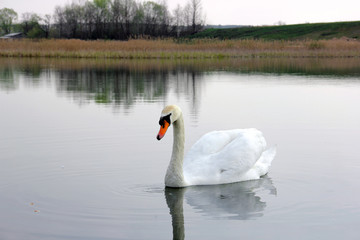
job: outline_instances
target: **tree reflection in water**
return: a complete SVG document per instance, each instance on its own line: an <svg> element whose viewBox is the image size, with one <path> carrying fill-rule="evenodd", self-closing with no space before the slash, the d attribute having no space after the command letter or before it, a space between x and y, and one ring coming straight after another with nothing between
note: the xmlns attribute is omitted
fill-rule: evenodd
<svg viewBox="0 0 360 240"><path fill-rule="evenodd" d="M57 87L57 91L74 99L80 103L84 102L93 101L100 104L108 104L122 106L128 108L134 105L135 101L146 101L150 102L165 98L171 89L176 93L180 93L185 96L196 106L197 92L200 87L202 73L192 72L172 72L164 70L160 71L146 71L144 72L134 71L124 68L107 69L106 71L90 68L92 69L66 70L56 71L55 75Z"/></svg>
<svg viewBox="0 0 360 240"><path fill-rule="evenodd" d="M45 84L54 84L58 93L72 99L79 104L86 104L92 102L110 105L116 108L123 108L128 109L134 106L135 101L144 101L151 102L164 100L171 94L180 95L188 99L194 116L197 112L204 76L210 71L234 71L242 73L299 74L304 75L325 75L360 76L360 62L356 59L291 59L285 58L245 59L201 60L197 59L191 60L134 60L102 59L98 60L78 59L8 58L0 58L0 90L13 91L19 88L21 79L24 85L35 87Z"/></svg>
<svg viewBox="0 0 360 240"><path fill-rule="evenodd" d="M56 90L58 94L70 98L80 105L87 104L91 102L110 105L117 109L121 107L128 109L132 107L136 101L144 101L148 102L161 101L166 98L171 93L182 96L188 99L195 112L198 105L199 94L201 87L201 80L204 72L198 70L196 65L187 66L165 63L161 61L150 61L146 62L142 61L109 62L103 61L98 62L89 60L85 61L64 60L44 62L38 59L34 61L30 62L25 59L16 59L8 62L4 65L0 67L0 89L8 91L16 90L19 86L20 79L25 80L24 84L35 87L44 83L48 84L50 82L56 86Z"/></svg>

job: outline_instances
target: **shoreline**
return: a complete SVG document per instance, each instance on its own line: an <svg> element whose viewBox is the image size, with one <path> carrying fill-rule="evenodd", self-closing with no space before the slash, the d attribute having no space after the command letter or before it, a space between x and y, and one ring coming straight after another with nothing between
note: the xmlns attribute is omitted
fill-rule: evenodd
<svg viewBox="0 0 360 240"><path fill-rule="evenodd" d="M345 76L358 77L360 74L360 62L358 58L234 58L212 59L129 59L82 58L0 58L0 69L8 69L5 71L12 71L15 67L21 71L32 72L36 75L40 75L41 69L53 68L76 72L81 71L113 70L118 71L122 69L128 72L140 74L156 70L164 73L176 71L181 69L196 73L202 72L221 71L232 71L245 73L282 74L308 75Z"/></svg>
<svg viewBox="0 0 360 240"><path fill-rule="evenodd" d="M0 57L37 58L61 58L118 59L208 59L241 58L360 58L360 41L345 39L319 40L305 40L287 41L275 40L271 41L259 40L224 40L210 39L182 40L169 39L147 40L141 39L125 41L109 41L103 40L89 41L73 39L67 40L63 39L37 40L22 39L20 40L0 40Z"/></svg>

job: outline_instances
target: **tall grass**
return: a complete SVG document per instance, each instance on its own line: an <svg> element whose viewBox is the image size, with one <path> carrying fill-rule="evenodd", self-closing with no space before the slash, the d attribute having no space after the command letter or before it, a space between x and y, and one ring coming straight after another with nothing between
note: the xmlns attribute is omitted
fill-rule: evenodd
<svg viewBox="0 0 360 240"><path fill-rule="evenodd" d="M322 40L317 41L311 40L288 41L242 40L222 40L198 39L183 41L174 41L173 39L157 40L144 40L140 39L125 41L107 41L101 40L95 41L71 40L29 40L25 39L12 41L4 40L0 41L0 56L5 57L45 57L68 58L104 58L127 59L196 59L219 58L260 57L360 57L360 41L349 41L346 39Z"/></svg>

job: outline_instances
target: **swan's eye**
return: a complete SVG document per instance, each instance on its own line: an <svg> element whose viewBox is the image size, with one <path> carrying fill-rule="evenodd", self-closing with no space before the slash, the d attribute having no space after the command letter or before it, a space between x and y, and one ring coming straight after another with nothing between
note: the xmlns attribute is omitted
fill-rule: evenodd
<svg viewBox="0 0 360 240"><path fill-rule="evenodd" d="M159 125L162 125L160 126L165 127L165 120L168 124L169 122L169 126L171 123L171 119L170 121L171 112L170 114L165 116L161 117L159 121Z"/></svg>

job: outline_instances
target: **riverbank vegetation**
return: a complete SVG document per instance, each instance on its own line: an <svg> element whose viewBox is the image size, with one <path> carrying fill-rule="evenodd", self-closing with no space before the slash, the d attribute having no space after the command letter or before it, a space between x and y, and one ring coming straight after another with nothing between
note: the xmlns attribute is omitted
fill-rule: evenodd
<svg viewBox="0 0 360 240"><path fill-rule="evenodd" d="M266 57L296 57L300 58L305 57L360 57L360 41L345 39L319 40L298 40L294 41L274 40L270 41L246 39L240 40L196 39L189 40L187 39L158 39L154 40L138 39L131 39L127 41L113 41L97 40L95 41L54 39L52 40L34 40L25 39L9 41L7 40L0 41L0 57L44 57L67 58L98 58L121 59L204 59Z"/></svg>
<svg viewBox="0 0 360 240"><path fill-rule="evenodd" d="M354 40L360 40L360 21L354 21L352 22L341 22L319 23L298 24L288 25L262 26L253 26L236 28L220 29L206 29L193 35L189 38L205 38L228 39L252 39L275 40L300 40L307 39L320 40L338 38L346 38Z"/></svg>

